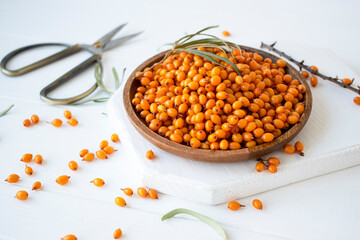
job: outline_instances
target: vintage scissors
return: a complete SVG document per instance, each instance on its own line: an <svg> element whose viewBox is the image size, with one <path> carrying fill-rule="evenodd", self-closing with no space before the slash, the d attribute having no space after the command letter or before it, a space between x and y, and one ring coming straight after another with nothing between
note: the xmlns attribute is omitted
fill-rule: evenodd
<svg viewBox="0 0 360 240"><path fill-rule="evenodd" d="M98 86L96 82L89 90L76 96L68 98L57 99L48 97L48 94L57 88L88 68L95 63L99 63L101 73L102 69L101 59L103 52L114 48L142 33L140 32L115 39L111 41L112 37L126 25L126 23L117 27L102 37L93 44L92 45L80 44L71 45L62 43L45 43L26 46L15 50L6 55L2 60L0 64L0 69L5 75L12 76L19 76L69 56L84 50L89 52L93 55L42 89L40 95L43 102L50 104L67 104L81 100L93 92ZM45 46L62 46L67 48L50 56L16 70L10 70L6 68L7 63L18 54L34 48L42 47Z"/></svg>

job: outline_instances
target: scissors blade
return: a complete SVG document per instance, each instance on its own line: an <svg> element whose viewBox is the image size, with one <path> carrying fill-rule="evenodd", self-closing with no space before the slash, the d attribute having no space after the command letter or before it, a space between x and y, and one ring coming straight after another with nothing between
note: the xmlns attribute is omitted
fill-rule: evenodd
<svg viewBox="0 0 360 240"><path fill-rule="evenodd" d="M126 25L128 24L126 23L123 24L117 27L108 33L106 34L94 43L93 45L95 45L99 43L102 45L100 46L105 46L110 41L112 37Z"/></svg>
<svg viewBox="0 0 360 240"><path fill-rule="evenodd" d="M119 46L125 42L141 34L143 32L139 32L137 33L131 34L117 39L113 40L107 44L105 46L103 49L105 51L112 49Z"/></svg>

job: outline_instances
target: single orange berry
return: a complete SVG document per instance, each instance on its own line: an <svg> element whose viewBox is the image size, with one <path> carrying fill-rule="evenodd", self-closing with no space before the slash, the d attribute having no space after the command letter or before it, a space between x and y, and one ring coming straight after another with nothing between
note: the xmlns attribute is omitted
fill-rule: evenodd
<svg viewBox="0 0 360 240"><path fill-rule="evenodd" d="M224 31L222 32L223 36L227 37L230 36L230 32L228 31Z"/></svg>
<svg viewBox="0 0 360 240"><path fill-rule="evenodd" d="M36 115L32 115L31 118L31 120L33 124L37 124L39 121L39 117Z"/></svg>
<svg viewBox="0 0 360 240"><path fill-rule="evenodd" d="M358 97L354 97L353 102L358 105L360 105L360 97L356 96Z"/></svg>
<svg viewBox="0 0 360 240"><path fill-rule="evenodd" d="M263 171L265 166L264 163L260 162L258 162L255 166L255 170L258 172L262 172Z"/></svg>
<svg viewBox="0 0 360 240"><path fill-rule="evenodd" d="M65 110L64 113L64 117L68 119L71 119L72 118L72 114L69 110Z"/></svg>
<svg viewBox="0 0 360 240"><path fill-rule="evenodd" d="M295 146L295 149L298 154L302 156L304 156L303 149L304 151L304 145L301 143L303 142L297 141L294 146Z"/></svg>
<svg viewBox="0 0 360 240"><path fill-rule="evenodd" d="M84 155L86 156L83 157L83 160L89 162L93 160L94 158L94 154L92 153L88 153Z"/></svg>
<svg viewBox="0 0 360 240"><path fill-rule="evenodd" d="M34 162L38 164L42 164L43 163L43 159L41 155L36 155L34 158Z"/></svg>
<svg viewBox="0 0 360 240"><path fill-rule="evenodd" d="M306 71L302 71L301 74L306 80L309 76L309 73Z"/></svg>
<svg viewBox="0 0 360 240"><path fill-rule="evenodd" d="M267 170L271 173L276 173L277 171L277 166L271 164L269 165Z"/></svg>
<svg viewBox="0 0 360 240"><path fill-rule="evenodd" d="M158 199L157 191L153 189L149 189L148 194L151 199Z"/></svg>
<svg viewBox="0 0 360 240"><path fill-rule="evenodd" d="M254 199L252 203L252 204L254 207L255 208L259 210L262 210L263 206L262 202L260 200L256 199Z"/></svg>
<svg viewBox="0 0 360 240"><path fill-rule="evenodd" d="M273 165L278 166L280 163L279 159L275 157L271 157L267 160L270 165Z"/></svg>
<svg viewBox="0 0 360 240"><path fill-rule="evenodd" d="M316 87L318 83L318 80L316 76L312 76L310 79L310 84L314 87Z"/></svg>
<svg viewBox="0 0 360 240"><path fill-rule="evenodd" d="M228 207L229 209L234 211L239 209L241 207L245 207L245 205L242 205L236 201L232 201L228 203Z"/></svg>
<svg viewBox="0 0 360 240"><path fill-rule="evenodd" d="M115 202L117 205L122 207L126 205L126 201L121 197L116 197L115 200Z"/></svg>
<svg viewBox="0 0 360 240"><path fill-rule="evenodd" d="M80 157L83 157L89 152L88 149L82 149L79 153Z"/></svg>
<svg viewBox="0 0 360 240"><path fill-rule="evenodd" d="M77 162L73 161L70 161L68 164L69 168L74 171L78 169L78 165Z"/></svg>
<svg viewBox="0 0 360 240"><path fill-rule="evenodd" d="M68 124L72 126L77 126L78 122L77 119L73 118L72 118L68 120Z"/></svg>
<svg viewBox="0 0 360 240"><path fill-rule="evenodd" d="M128 196L132 196L133 194L133 190L130 188L123 188L125 189L121 189L124 193L124 194Z"/></svg>
<svg viewBox="0 0 360 240"><path fill-rule="evenodd" d="M50 123L54 126L57 127L61 127L62 123L63 122L59 119L55 119Z"/></svg>
<svg viewBox="0 0 360 240"><path fill-rule="evenodd" d="M352 80L348 78L344 78L343 80L342 78L342 83L349 85L351 85L352 81Z"/></svg>
<svg viewBox="0 0 360 240"><path fill-rule="evenodd" d="M71 234L69 235L64 236L66 237L61 238L61 240L77 240L77 237L75 235Z"/></svg>
<svg viewBox="0 0 360 240"><path fill-rule="evenodd" d="M318 71L318 68L317 67L313 65L314 66L310 66L310 70L311 69L315 71Z"/></svg>
<svg viewBox="0 0 360 240"><path fill-rule="evenodd" d="M146 153L146 157L148 160L152 160L154 158L154 154L152 150L150 150Z"/></svg>
<svg viewBox="0 0 360 240"><path fill-rule="evenodd" d="M31 167L27 166L25 168L25 173L28 175L32 175L33 173L33 169Z"/></svg>
<svg viewBox="0 0 360 240"><path fill-rule="evenodd" d="M145 198L146 197L148 193L147 191L144 187L140 187L137 189L137 193L140 197Z"/></svg>
<svg viewBox="0 0 360 240"><path fill-rule="evenodd" d="M295 152L295 147L289 144L286 144L283 148L283 150L285 153L292 154Z"/></svg>
<svg viewBox="0 0 360 240"><path fill-rule="evenodd" d="M120 141L119 140L119 138L117 134L112 134L111 137L111 141L116 142Z"/></svg>
<svg viewBox="0 0 360 240"><path fill-rule="evenodd" d="M22 190L17 192L15 197L20 200L26 200L28 197L28 193L26 191Z"/></svg>
<svg viewBox="0 0 360 240"><path fill-rule="evenodd" d="M96 156L100 159L107 159L108 158L106 152L103 150L99 150L96 152Z"/></svg>
<svg viewBox="0 0 360 240"><path fill-rule="evenodd" d="M24 154L21 159L21 161L28 163L29 162L32 160L33 155L29 153L25 154Z"/></svg>
<svg viewBox="0 0 360 240"><path fill-rule="evenodd" d="M38 181L36 182L32 185L32 190L37 190L41 188L41 182Z"/></svg>
<svg viewBox="0 0 360 240"><path fill-rule="evenodd" d="M29 119L25 119L23 122L23 125L26 127L30 127L31 123Z"/></svg>
<svg viewBox="0 0 360 240"><path fill-rule="evenodd" d="M108 141L106 140L102 140L104 141L101 141L99 145L101 150L102 149L103 149L108 146Z"/></svg>
<svg viewBox="0 0 360 240"><path fill-rule="evenodd" d="M70 177L71 176L63 175L61 176L59 176L56 180L57 183L61 185L64 185L69 181Z"/></svg>
<svg viewBox="0 0 360 240"><path fill-rule="evenodd" d="M4 180L10 183L14 183L18 182L19 178L20 178L19 175L15 174L10 174L12 175L9 175L7 179Z"/></svg>
<svg viewBox="0 0 360 240"><path fill-rule="evenodd" d="M95 186L100 187L104 185L105 183L103 179L99 178L96 178L89 183L93 183Z"/></svg>
<svg viewBox="0 0 360 240"><path fill-rule="evenodd" d="M105 153L107 154L111 154L115 151L113 147L111 146L106 146L104 149Z"/></svg>
<svg viewBox="0 0 360 240"><path fill-rule="evenodd" d="M113 234L114 239L119 239L122 235L122 230L120 229L116 229Z"/></svg>

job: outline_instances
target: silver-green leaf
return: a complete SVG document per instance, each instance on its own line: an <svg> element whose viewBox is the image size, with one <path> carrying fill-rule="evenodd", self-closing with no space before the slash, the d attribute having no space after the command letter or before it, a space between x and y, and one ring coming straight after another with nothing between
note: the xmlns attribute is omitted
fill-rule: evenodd
<svg viewBox="0 0 360 240"><path fill-rule="evenodd" d="M16 105L13 104L10 106L5 110L1 112L0 113L0 117L4 116Z"/></svg>

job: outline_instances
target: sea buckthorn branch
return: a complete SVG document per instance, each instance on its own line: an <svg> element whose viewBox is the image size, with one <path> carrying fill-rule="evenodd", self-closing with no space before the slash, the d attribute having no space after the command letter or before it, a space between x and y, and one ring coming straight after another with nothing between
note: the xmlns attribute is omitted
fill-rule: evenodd
<svg viewBox="0 0 360 240"><path fill-rule="evenodd" d="M360 95L360 86L357 86L357 88L351 86L352 82L353 84L354 79L349 83L343 83L338 77L337 75L334 79L334 77L327 76L313 69L309 66L305 65L303 60L300 62L288 55L284 52L280 51L273 46L275 46L277 42L273 42L275 43L269 45L262 42L261 43L261 48L265 48L276 53L292 62L298 66L300 70L304 69L311 73L320 77L325 80L327 80L336 84L344 88L346 88Z"/></svg>

